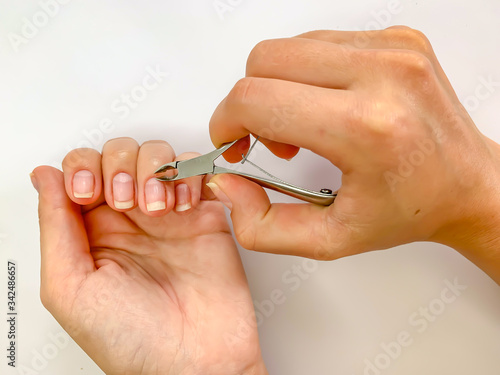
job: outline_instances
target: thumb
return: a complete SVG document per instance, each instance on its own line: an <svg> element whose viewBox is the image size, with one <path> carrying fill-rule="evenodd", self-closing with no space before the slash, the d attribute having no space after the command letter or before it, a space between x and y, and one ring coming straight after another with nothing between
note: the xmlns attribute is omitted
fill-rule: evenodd
<svg viewBox="0 0 500 375"><path fill-rule="evenodd" d="M39 193L39 216L41 251L41 275L42 291L53 291L58 283L62 282L71 289L70 283L79 283L82 277L94 270L94 262L89 250L88 241L82 216L80 206L71 201L65 192L63 173L55 168L44 166L40 166L33 171L32 178Z"/></svg>
<svg viewBox="0 0 500 375"><path fill-rule="evenodd" d="M234 232L239 243L245 248L265 252L301 256L318 259L333 259L343 256L342 252L348 236L348 230L338 221L329 219L332 215L331 211L332 207L328 207L309 204L296 204L270 203L269 199L263 188L257 184L239 176L228 174L221 174L213 177L207 185L211 188L214 194L224 205L230 209Z"/></svg>

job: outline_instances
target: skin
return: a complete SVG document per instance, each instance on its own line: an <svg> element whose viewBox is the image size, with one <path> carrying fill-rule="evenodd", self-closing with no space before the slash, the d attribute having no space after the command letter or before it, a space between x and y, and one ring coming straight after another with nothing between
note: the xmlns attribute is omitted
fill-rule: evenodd
<svg viewBox="0 0 500 375"><path fill-rule="evenodd" d="M175 190L171 182L167 184L167 206L163 211L147 212L143 187L156 168L175 159L174 151L165 141L147 142L141 146L128 137L108 141L102 155L95 150L81 149L70 152L63 162L63 172L44 165L35 169L33 179L38 190L42 261L41 278L41 300L61 325L101 368L107 374L267 374L261 358L253 306L244 271L221 204L216 201L200 200L200 196L209 197L203 193L201 176L184 181L191 191L192 209L182 212L174 212ZM133 177L137 192L135 207L118 211L113 205L112 177L120 172L127 172ZM74 198L72 183L75 172L83 169L91 171L95 177L94 197L82 199ZM175 160L190 158L196 154L183 154Z"/></svg>
<svg viewBox="0 0 500 375"><path fill-rule="evenodd" d="M385 30L365 32L315 31L292 38L263 41L254 48L248 59L245 79L241 79L217 108L210 122L211 137L215 146L250 134L259 135L271 151L282 158L290 158L301 148L306 148L327 159L342 171L342 182L335 203L328 207L299 204L271 204L263 189L255 184L235 176L219 175L210 180L219 186L221 201L231 202L231 217L237 239L246 249L329 260L373 250L383 249L414 241L434 241L454 247L500 283L500 209L500 146L480 133L459 100L440 66L429 42L421 32L405 27L393 27ZM232 153L226 157L232 160L238 159L238 154Z"/></svg>
<svg viewBox="0 0 500 375"><path fill-rule="evenodd" d="M289 159L304 147L328 159L342 171L342 183L335 203L327 208L306 204L271 204L263 188L237 176L221 175L211 178L213 194L230 209L237 240L248 249L320 259L333 259L414 241L435 241L454 247L500 283L499 231L500 146L480 133L459 101L438 62L427 39L420 32L400 26L380 31L361 32L317 31L291 38L260 42L251 53L247 65L247 77L239 81L215 111L210 123L211 138L216 146L252 134L261 136L261 141L279 157ZM42 260L41 299L48 310L107 374L266 374L260 352L252 303L243 269L222 209L198 177L184 181L191 191L191 209L183 212L172 211L177 192L174 186L166 184L166 209L148 213L144 197L145 183L159 165L174 160L175 154L168 143L157 141L139 145L126 137L106 143L102 155L95 151L82 149L70 152L63 163L63 173L50 167L37 167L32 180L40 195L39 207ZM132 175L136 187L134 208L123 210L115 208L111 180L120 171ZM75 198L72 189L73 174L81 169L91 170L95 179L93 198ZM249 144L245 141L223 156L237 162Z"/></svg>

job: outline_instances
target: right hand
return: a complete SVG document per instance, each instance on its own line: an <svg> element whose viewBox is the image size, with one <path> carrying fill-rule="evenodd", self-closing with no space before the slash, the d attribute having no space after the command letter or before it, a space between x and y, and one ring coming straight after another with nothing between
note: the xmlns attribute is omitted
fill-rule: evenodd
<svg viewBox="0 0 500 375"><path fill-rule="evenodd" d="M278 156L289 158L302 146L332 161L343 173L342 184L335 202L329 208L307 204L271 204L262 188L237 176L219 175L211 179L232 204L232 218L236 237L244 247L261 251L291 254L320 259L331 259L419 240L437 241L461 248L475 241L487 241L478 234L489 227L492 217L496 222L500 180L499 146L480 133L459 101L437 60L428 41L420 32L403 27L367 32L320 31L303 34L296 38L263 41L254 48L247 62L247 77L239 81L213 114L210 125L211 137L216 146L251 133L262 137L266 145ZM278 114L287 114L286 123L281 123ZM365 43L361 46L360 34Z"/></svg>

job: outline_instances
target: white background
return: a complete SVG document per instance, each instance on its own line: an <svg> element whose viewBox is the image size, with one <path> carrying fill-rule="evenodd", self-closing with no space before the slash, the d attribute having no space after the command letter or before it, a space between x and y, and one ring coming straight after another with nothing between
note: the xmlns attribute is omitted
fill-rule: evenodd
<svg viewBox="0 0 500 375"><path fill-rule="evenodd" d="M63 331L39 301L39 251L36 195L27 176L37 164L59 165L67 150L90 143L98 150L109 137L132 136L140 142L154 138L167 139L179 153L192 150L204 152L211 150L207 123L217 104L244 73L246 59L253 46L262 39L291 36L314 29L363 30L377 25L405 24L425 32L460 98L466 103L480 131L500 142L499 116L500 86L487 98L474 101L473 97L482 77L500 81L500 2L493 0L402 1L398 14L387 13L388 1L351 1L233 0L232 11L219 16L211 0L161 1L70 1L16 52L9 40L9 33L21 34L24 18L31 20L41 9L38 1L0 1L0 8L0 121L2 132L0 175L0 320L0 374L101 374L100 370L73 341L44 362L42 369L26 372L9 369L6 364L6 259L15 259L18 264L18 334L18 364L33 369L33 360L50 351L51 337ZM294 265L303 265L303 259L241 251L254 300L261 304L275 288L283 291L287 299L259 327L263 354L270 374L363 374L366 364L384 352L381 345L395 340L401 331L408 331L414 341L380 374L498 374L500 370L500 288L468 261L450 249L430 243L417 243L322 264L294 291L283 279ZM269 169L278 168L281 178L312 188L337 187L341 178L334 168L303 151L298 159L282 168L277 160L259 151L255 157ZM148 66L159 66L171 75L124 119L110 109L112 102L141 82ZM446 280L456 279L468 288L420 333L409 322L410 316L440 296ZM113 120L114 131L104 135L96 130L104 117ZM273 199L287 200L283 196L273 195Z"/></svg>

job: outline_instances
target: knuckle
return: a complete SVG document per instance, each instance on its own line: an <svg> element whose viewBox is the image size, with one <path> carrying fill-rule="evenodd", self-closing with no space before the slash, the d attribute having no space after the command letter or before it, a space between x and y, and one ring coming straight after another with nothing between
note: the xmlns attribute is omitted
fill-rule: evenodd
<svg viewBox="0 0 500 375"><path fill-rule="evenodd" d="M412 29L408 26L404 25L393 25L395 26L391 26L387 28L386 27L386 31L393 30L405 30Z"/></svg>
<svg viewBox="0 0 500 375"><path fill-rule="evenodd" d="M409 53L403 70L405 73L405 79L409 88L414 96L426 96L428 97L434 95L438 89L438 80L436 76L432 62L424 55L417 52Z"/></svg>
<svg viewBox="0 0 500 375"><path fill-rule="evenodd" d="M356 125L357 132L359 133L360 142L375 142L379 145L393 143L395 139L402 137L407 128L410 127L410 122L412 121L411 114L406 107L393 101L380 99L371 99L367 106L365 101L364 109L353 111L355 115L353 119Z"/></svg>
<svg viewBox="0 0 500 375"><path fill-rule="evenodd" d="M315 243L314 258L320 260L332 260L358 253L357 252L355 241L356 236L353 236L352 229L338 218L336 212L332 210L326 210L324 218L321 225L318 226L317 233L315 233L316 239L313 243Z"/></svg>
<svg viewBox="0 0 500 375"><path fill-rule="evenodd" d="M134 139L127 137L118 138L108 141L103 147L103 158L112 161L116 161L129 160L136 157L139 149L139 145Z"/></svg>
<svg viewBox="0 0 500 375"><path fill-rule="evenodd" d="M105 158L109 161L126 161L133 157L136 153L136 152L126 148L117 148L105 153Z"/></svg>
<svg viewBox="0 0 500 375"><path fill-rule="evenodd" d="M430 53L432 50L431 44L429 40L424 33L418 30L409 28L403 31L402 36L409 44L414 46L416 50L422 53Z"/></svg>
<svg viewBox="0 0 500 375"><path fill-rule="evenodd" d="M138 148L138 144L136 140L130 137L119 137L107 141L104 145L103 147L103 151L108 150L115 148L125 147Z"/></svg>
<svg viewBox="0 0 500 375"><path fill-rule="evenodd" d="M383 76L393 82L393 86L397 86L399 90L406 89L406 97L411 97L423 99L429 98L439 92L439 88L440 84L432 61L425 55L417 51L405 50L392 50L376 52L378 61L387 74Z"/></svg>
<svg viewBox="0 0 500 375"><path fill-rule="evenodd" d="M244 104L250 101L253 96L257 95L258 88L256 82L258 81L254 78L246 77L239 80L235 85L228 95L226 99L229 103L239 103Z"/></svg>
<svg viewBox="0 0 500 375"><path fill-rule="evenodd" d="M251 73L257 66L262 64L263 60L265 60L269 53L275 49L276 45L276 41L271 39L269 40L264 40L258 43L251 51L248 57L247 62L247 75Z"/></svg>
<svg viewBox="0 0 500 375"><path fill-rule="evenodd" d="M110 139L106 141L103 147L107 147L110 145L114 144L115 142L124 141L128 142L129 141L135 141L133 138L129 137L118 137L116 138Z"/></svg>
<svg viewBox="0 0 500 375"><path fill-rule="evenodd" d="M98 152L94 149L86 148L79 148L70 151L63 159L62 164L63 169L69 168L72 169L80 167L83 165L86 165L86 161L95 154Z"/></svg>
<svg viewBox="0 0 500 375"><path fill-rule="evenodd" d="M370 122L372 131L379 130L387 140L391 140L398 137L402 131L406 128L411 118L411 116L406 108L397 104L380 101L373 103L373 115Z"/></svg>
<svg viewBox="0 0 500 375"><path fill-rule="evenodd" d="M398 108L391 105L390 112L380 113L377 119L377 124L385 124L383 134L385 141L391 144L396 144L403 139L404 139L407 132L411 127L412 120L411 116L408 111L403 108ZM374 125L372 129L375 127Z"/></svg>
<svg viewBox="0 0 500 375"><path fill-rule="evenodd" d="M426 56L422 54L417 52L418 53L412 52L414 53L408 53L407 60L406 64L407 64L408 69L412 72L426 75L430 75L434 71L433 66L430 60Z"/></svg>
<svg viewBox="0 0 500 375"><path fill-rule="evenodd" d="M338 239L334 238L336 236L332 233L331 228L327 228L328 222L325 220L321 227L322 229L326 228L326 230L318 230L318 236L311 238L311 244L314 244L313 251L311 255L313 259L326 261L335 259L336 250L339 246Z"/></svg>
<svg viewBox="0 0 500 375"><path fill-rule="evenodd" d="M169 143L167 141L163 140L148 140L144 142L143 142L141 146L141 147L145 145L155 145L171 147Z"/></svg>
<svg viewBox="0 0 500 375"><path fill-rule="evenodd" d="M388 38L396 44L401 46L421 53L430 56L432 53L432 47L430 42L423 32L409 27L403 26L387 29Z"/></svg>
<svg viewBox="0 0 500 375"><path fill-rule="evenodd" d="M255 250L256 238L256 233L253 226L248 224L244 225L234 225L234 233L236 238L242 247L248 250Z"/></svg>
<svg viewBox="0 0 500 375"><path fill-rule="evenodd" d="M324 30L313 30L311 31L310 31L297 35L296 38L319 39L320 39L328 35L331 32Z"/></svg>
<svg viewBox="0 0 500 375"><path fill-rule="evenodd" d="M171 145L167 142L163 140L148 140L141 144L138 155L138 159L142 161L147 160L154 165L161 165L174 159L175 157L175 153Z"/></svg>
<svg viewBox="0 0 500 375"><path fill-rule="evenodd" d="M385 64L389 66L391 73L402 73L406 79L410 78L419 79L426 77L430 77L434 75L434 70L433 65L427 56L419 52L406 50L394 50L390 51L384 51L383 59Z"/></svg>

